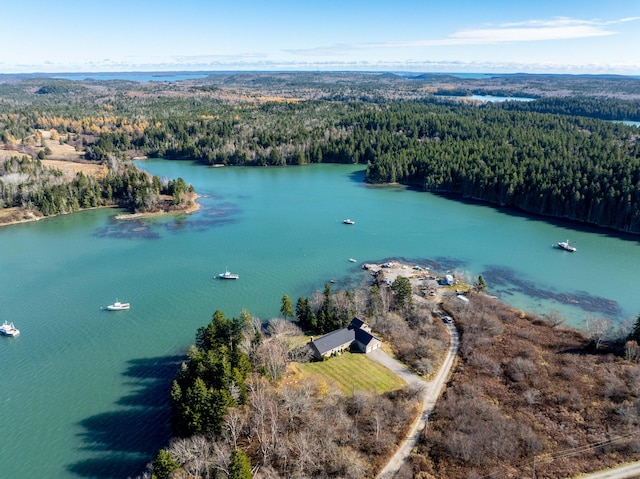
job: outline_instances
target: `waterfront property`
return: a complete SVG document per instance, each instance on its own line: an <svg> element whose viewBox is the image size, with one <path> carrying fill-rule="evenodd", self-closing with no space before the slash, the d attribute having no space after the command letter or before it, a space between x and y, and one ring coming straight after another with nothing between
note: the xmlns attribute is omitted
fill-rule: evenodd
<svg viewBox="0 0 640 479"><path fill-rule="evenodd" d="M310 347L315 358L319 360L352 348L365 354L381 347L381 340L373 335L368 324L359 318L354 317L348 327L336 330L310 341Z"/></svg>

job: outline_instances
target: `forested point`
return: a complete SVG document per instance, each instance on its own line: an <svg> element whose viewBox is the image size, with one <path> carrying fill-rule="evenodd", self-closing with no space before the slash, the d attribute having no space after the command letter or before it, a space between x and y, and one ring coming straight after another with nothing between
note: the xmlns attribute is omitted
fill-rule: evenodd
<svg viewBox="0 0 640 479"><path fill-rule="evenodd" d="M207 165L283 166L316 163L343 163L367 165L366 181L373 183L401 183L427 191L450 194L546 216L563 218L632 233L640 233L640 185L638 127L622 124L621 120L640 120L640 80L624 77L598 77L530 75L499 76L480 80L461 79L446 75L298 74L245 74L215 75L201 80L167 83L104 82L30 79L0 84L0 103L8 113L0 113L3 141L7 146L40 130L54 131L59 139L83 151L86 161L108 163L110 159L145 155L173 159L193 159ZM534 101L486 103L469 100L470 93L536 98ZM149 200L143 185L141 194L124 202L143 208ZM77 199L80 205L99 201L92 196Z"/></svg>
<svg viewBox="0 0 640 479"><path fill-rule="evenodd" d="M191 187L186 185L182 177L175 180L163 180L139 170L131 162L111 160L105 174L101 177L87 175L80 171L70 179L58 169L45 167L40 159L31 159L28 155L10 157L0 162L0 207L5 208L21 207L28 211L33 211L43 216L48 216L75 212L85 209L106 206L116 206L137 213L154 212L159 210L164 202L161 197L169 195L171 204L176 208L189 201L187 193L193 191Z"/></svg>

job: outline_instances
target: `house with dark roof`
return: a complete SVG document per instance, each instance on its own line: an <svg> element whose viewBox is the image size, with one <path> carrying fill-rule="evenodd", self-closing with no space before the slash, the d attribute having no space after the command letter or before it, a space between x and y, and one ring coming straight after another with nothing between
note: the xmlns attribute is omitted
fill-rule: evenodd
<svg viewBox="0 0 640 479"><path fill-rule="evenodd" d="M343 351L349 349L355 349L365 354L379 348L382 344L380 339L371 334L369 325L361 319L354 317L348 327L336 330L309 342L313 354L316 359L321 359Z"/></svg>

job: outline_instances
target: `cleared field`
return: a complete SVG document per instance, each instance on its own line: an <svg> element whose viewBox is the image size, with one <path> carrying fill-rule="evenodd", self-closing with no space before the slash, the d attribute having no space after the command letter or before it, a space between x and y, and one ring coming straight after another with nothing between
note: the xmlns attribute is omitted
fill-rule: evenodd
<svg viewBox="0 0 640 479"><path fill-rule="evenodd" d="M354 390L363 391L369 391L374 390L378 394L402 388L406 383L385 367L361 354L344 353L340 356L333 357L325 361L298 365L300 372L304 375L319 376L334 383L345 395L351 394Z"/></svg>

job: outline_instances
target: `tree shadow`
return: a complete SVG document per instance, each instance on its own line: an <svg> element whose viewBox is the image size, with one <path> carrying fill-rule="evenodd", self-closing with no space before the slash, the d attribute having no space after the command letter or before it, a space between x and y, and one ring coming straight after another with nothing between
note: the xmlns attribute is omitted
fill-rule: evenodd
<svg viewBox="0 0 640 479"><path fill-rule="evenodd" d="M95 457L83 460L67 466L69 471L82 477L99 479L132 477L142 473L147 463L151 461L159 449L167 445L171 437L170 416L170 395L171 383L184 356L174 356L134 359L129 361L126 369L123 373L133 391L117 401L117 410L94 415L83 420L78 424L83 428L79 435L82 439L81 450L94 453Z"/></svg>
<svg viewBox="0 0 640 479"><path fill-rule="evenodd" d="M352 182L361 184L365 184L366 174L366 165L362 165L363 169L352 172L348 174L349 180Z"/></svg>

